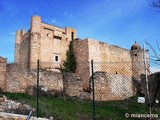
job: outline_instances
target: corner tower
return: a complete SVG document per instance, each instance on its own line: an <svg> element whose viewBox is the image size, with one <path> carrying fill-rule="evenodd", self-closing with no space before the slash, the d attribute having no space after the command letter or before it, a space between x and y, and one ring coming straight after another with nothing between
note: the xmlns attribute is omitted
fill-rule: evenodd
<svg viewBox="0 0 160 120"><path fill-rule="evenodd" d="M31 34L30 39L30 62L29 60L30 65L30 69L35 68L36 68L38 58L39 60L40 58L40 54L41 38L41 17L39 16L33 16L31 21L30 36Z"/></svg>
<svg viewBox="0 0 160 120"><path fill-rule="evenodd" d="M145 55L145 58L147 62L146 61L147 67L148 69L149 67L148 54L148 50L143 51L145 50L143 49L142 49L140 45L135 41L135 45L134 43L131 47L131 51L132 65L132 74L134 78L135 79L140 81L140 76L141 74L145 74L145 67L144 60L145 62L144 57Z"/></svg>

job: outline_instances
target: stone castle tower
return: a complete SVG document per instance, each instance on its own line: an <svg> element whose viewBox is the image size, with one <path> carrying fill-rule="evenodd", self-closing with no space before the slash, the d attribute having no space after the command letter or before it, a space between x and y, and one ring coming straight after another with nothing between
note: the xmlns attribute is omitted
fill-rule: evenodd
<svg viewBox="0 0 160 120"><path fill-rule="evenodd" d="M132 66L132 75L136 80L140 80L140 78L141 74L145 74L145 69L149 69L149 61L148 54L148 50L143 51L145 50L141 48L139 44L138 46L138 44L135 40L135 44L132 45L131 50ZM146 66L145 64L145 60L143 59L146 59ZM146 67L148 68L145 68ZM148 74L148 71L147 72Z"/></svg>
<svg viewBox="0 0 160 120"><path fill-rule="evenodd" d="M17 31L16 34L15 52L15 56L14 60L16 64L17 63L21 64L26 68L33 69L31 68L36 68L37 61L39 58L41 67L46 68L52 68L59 67L60 64L65 60L66 56L66 52L68 48L70 41L76 38L76 33L75 29L67 27L65 28L61 28L51 25L42 22L42 21L40 16L33 16L31 21L31 25L29 30L26 33L23 28L21 31Z"/></svg>

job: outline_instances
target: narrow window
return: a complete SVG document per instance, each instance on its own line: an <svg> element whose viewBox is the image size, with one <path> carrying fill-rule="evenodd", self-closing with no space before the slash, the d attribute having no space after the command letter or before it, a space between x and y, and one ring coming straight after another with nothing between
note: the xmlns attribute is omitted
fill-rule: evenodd
<svg viewBox="0 0 160 120"><path fill-rule="evenodd" d="M74 38L74 32L72 32L71 35L71 40L75 39Z"/></svg>
<svg viewBox="0 0 160 120"><path fill-rule="evenodd" d="M55 56L55 61L58 61L58 56Z"/></svg>
<svg viewBox="0 0 160 120"><path fill-rule="evenodd" d="M137 56L137 54L133 54L136 56Z"/></svg>
<svg viewBox="0 0 160 120"><path fill-rule="evenodd" d="M53 60L55 63L59 63L61 61L61 57L60 54L56 53L54 53Z"/></svg>

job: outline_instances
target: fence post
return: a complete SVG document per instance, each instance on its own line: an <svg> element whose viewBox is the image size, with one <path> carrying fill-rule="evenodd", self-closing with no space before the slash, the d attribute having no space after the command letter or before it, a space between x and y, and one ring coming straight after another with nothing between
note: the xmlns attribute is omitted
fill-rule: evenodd
<svg viewBox="0 0 160 120"><path fill-rule="evenodd" d="M39 116L38 112L39 110L39 58L37 61L37 86L36 99L36 115L38 119Z"/></svg>
<svg viewBox="0 0 160 120"><path fill-rule="evenodd" d="M91 70L92 74L92 91L93 95L92 98L93 96L92 100L93 98L92 104L93 102L92 106L93 104L93 120L96 120L95 115L95 99L94 86L94 73L93 60L91 60L91 68L92 72Z"/></svg>

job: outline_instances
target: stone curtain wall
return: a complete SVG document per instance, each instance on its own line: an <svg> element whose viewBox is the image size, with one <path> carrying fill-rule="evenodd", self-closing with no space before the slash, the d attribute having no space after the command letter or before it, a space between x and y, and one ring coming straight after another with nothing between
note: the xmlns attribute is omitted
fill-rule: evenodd
<svg viewBox="0 0 160 120"><path fill-rule="evenodd" d="M99 101L112 100L120 100L133 96L133 92L132 79L131 77L127 77L122 75L106 73L104 72L97 72L94 74L95 88L95 99Z"/></svg>
<svg viewBox="0 0 160 120"><path fill-rule="evenodd" d="M5 89L6 84L5 80L6 82L6 62L7 60L1 57L0 58L0 87L4 92L6 88Z"/></svg>
<svg viewBox="0 0 160 120"><path fill-rule="evenodd" d="M89 56L88 60L90 61L92 60L99 65L95 65L94 68L97 71L104 71L108 73L117 74L117 73L123 75L128 76L132 76L132 61L130 51L126 49L117 46L106 44L108 43L100 42L95 40L89 39L87 39L88 43L88 48ZM120 63L122 64L119 64Z"/></svg>
<svg viewBox="0 0 160 120"><path fill-rule="evenodd" d="M133 92L132 79L131 77L127 77L123 75L118 74L114 74L103 72L97 72L94 74L95 88L95 97L97 101L114 100L118 100L127 98L133 96ZM79 97L83 99L89 98L92 99L92 93L88 93L84 92L82 85L83 83L83 79L77 75L72 73L66 73L66 74L62 76L62 74L57 72L49 71L41 71L40 74L40 82L41 90L46 91L52 91L63 92L64 89L66 94L70 96L74 96ZM34 70L30 70L24 69L21 65L15 64L8 64L7 66L6 81L0 83L1 87L6 92L17 93L25 93L36 94L29 88L31 88L35 87L37 79L37 72ZM3 78L5 78L4 75Z"/></svg>
<svg viewBox="0 0 160 120"><path fill-rule="evenodd" d="M65 94L69 95L70 96L79 96L82 91L82 82L81 78L77 75L72 73L66 73L65 77L65 79L61 73L52 71L46 71L46 70L40 72L40 81L39 81L41 89L42 90L47 93L48 91L53 92L59 93L63 92L63 91L65 87ZM37 78L37 71L35 70L30 70L24 69L23 65L17 64L9 64L7 65L7 69L6 88L6 92L17 93L24 93L35 94L33 90L35 89L32 89L36 86ZM53 94L54 96L54 93Z"/></svg>
<svg viewBox="0 0 160 120"><path fill-rule="evenodd" d="M129 77L133 76L132 75L132 61L130 51L126 49L118 47L118 46L111 45L101 42L91 39L85 39L83 40L79 39L75 39L73 43L73 47L77 63L77 67L76 72L83 80L83 88L85 89L89 89L89 82L91 74L91 60L93 60L94 64L94 71L104 71L108 73L115 74L120 74Z"/></svg>
<svg viewBox="0 0 160 120"><path fill-rule="evenodd" d="M24 69L21 65L15 64L8 64L7 66L7 70L6 87L6 91L9 92L13 92L11 93L18 92L23 93L27 92L28 89L34 87L36 84L37 78L37 74L36 70L30 70ZM63 82L61 73L58 73L50 71L44 71L40 72L40 85L44 91L53 90L58 91L62 91L63 89Z"/></svg>

